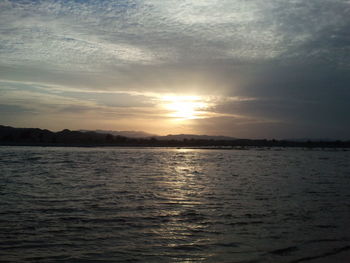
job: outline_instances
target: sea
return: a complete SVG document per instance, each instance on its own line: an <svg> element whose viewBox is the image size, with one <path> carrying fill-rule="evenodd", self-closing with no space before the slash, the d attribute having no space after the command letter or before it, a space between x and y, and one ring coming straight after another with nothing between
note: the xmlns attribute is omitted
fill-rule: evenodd
<svg viewBox="0 0 350 263"><path fill-rule="evenodd" d="M343 255L343 262L350 262L350 204L350 151L345 149L259 148L231 149L211 149L94 147L11 147L1 146L0 151L0 262L240 262L340 262L330 260L335 256Z"/></svg>

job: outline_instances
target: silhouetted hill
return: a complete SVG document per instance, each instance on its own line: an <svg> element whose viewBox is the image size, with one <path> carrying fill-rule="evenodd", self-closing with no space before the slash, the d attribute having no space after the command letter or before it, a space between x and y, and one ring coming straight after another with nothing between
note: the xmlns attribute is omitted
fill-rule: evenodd
<svg viewBox="0 0 350 263"><path fill-rule="evenodd" d="M85 132L94 132L104 134L110 134L116 136L122 136L132 138L147 138L151 137L158 136L158 135L145 132L141 131L122 131L104 130L93 130L95 131L87 130L80 130L78 131Z"/></svg>
<svg viewBox="0 0 350 263"><path fill-rule="evenodd" d="M323 142L330 141L334 141L334 140L327 138L319 138L315 139L307 138L288 138L283 140L295 142L300 142L315 141L325 141Z"/></svg>
<svg viewBox="0 0 350 263"><path fill-rule="evenodd" d="M0 126L0 143L23 144L81 144L100 143L104 143L109 140L109 136L104 134L100 134L92 132L84 133L77 131L72 131L65 129L59 132L52 132L48 130L44 130L36 128L15 128L7 126Z"/></svg>
<svg viewBox="0 0 350 263"><path fill-rule="evenodd" d="M85 132L93 132L105 134L110 134L116 136L122 136L132 138L155 138L159 140L182 140L187 139L187 140L191 139L202 140L237 140L237 138L225 136L213 136L207 135L185 134L178 134L174 135L170 134L165 136L161 136L141 131L124 131L102 130L93 130L95 131L87 130L80 130L78 131Z"/></svg>
<svg viewBox="0 0 350 263"><path fill-rule="evenodd" d="M335 147L350 148L350 141L312 141L300 142L281 140L264 140L236 139L230 137L194 135L190 138L185 135L164 136L160 139L154 137L150 138L130 138L118 135L107 134L94 132L90 132L72 131L67 129L57 132L53 132L48 130L35 128L16 128L0 125L0 145L11 145L56 146L128 146L137 147L141 146L154 147L204 147L215 148L219 147L232 148L239 147L242 149L247 146L266 147Z"/></svg>
<svg viewBox="0 0 350 263"><path fill-rule="evenodd" d="M233 140L237 140L237 138L225 136L217 136L203 135L185 134L170 135L172 134L164 136L157 136L156 138L160 140L185 140L183 139L190 140L229 140L227 141Z"/></svg>

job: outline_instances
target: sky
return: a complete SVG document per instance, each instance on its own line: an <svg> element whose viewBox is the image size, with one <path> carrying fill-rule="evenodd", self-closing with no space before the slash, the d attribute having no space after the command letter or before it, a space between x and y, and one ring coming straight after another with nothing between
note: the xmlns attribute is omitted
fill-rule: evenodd
<svg viewBox="0 0 350 263"><path fill-rule="evenodd" d="M241 138L319 138L350 139L350 0L143 0L91 1L76 0L16 1L0 0L0 124L18 127L38 127L52 130L73 129L138 130L160 135L184 133L233 136Z"/></svg>

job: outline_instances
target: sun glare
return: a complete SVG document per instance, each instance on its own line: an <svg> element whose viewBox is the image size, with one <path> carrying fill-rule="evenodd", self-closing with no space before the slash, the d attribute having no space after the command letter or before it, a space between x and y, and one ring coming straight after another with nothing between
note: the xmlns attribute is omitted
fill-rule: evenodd
<svg viewBox="0 0 350 263"><path fill-rule="evenodd" d="M163 96L162 99L165 108L170 111L169 116L174 118L181 119L194 119L203 118L205 112L204 111L209 105L205 102L204 102L202 98L198 96Z"/></svg>

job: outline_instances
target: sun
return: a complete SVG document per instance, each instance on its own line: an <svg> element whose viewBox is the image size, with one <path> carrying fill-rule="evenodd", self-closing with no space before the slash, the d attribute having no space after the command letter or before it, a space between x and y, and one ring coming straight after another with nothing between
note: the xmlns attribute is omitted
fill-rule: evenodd
<svg viewBox="0 0 350 263"><path fill-rule="evenodd" d="M170 110L169 116L178 119L183 120L203 118L204 112L208 105L201 97L197 96L162 96L162 101L164 102L164 106L169 112Z"/></svg>

